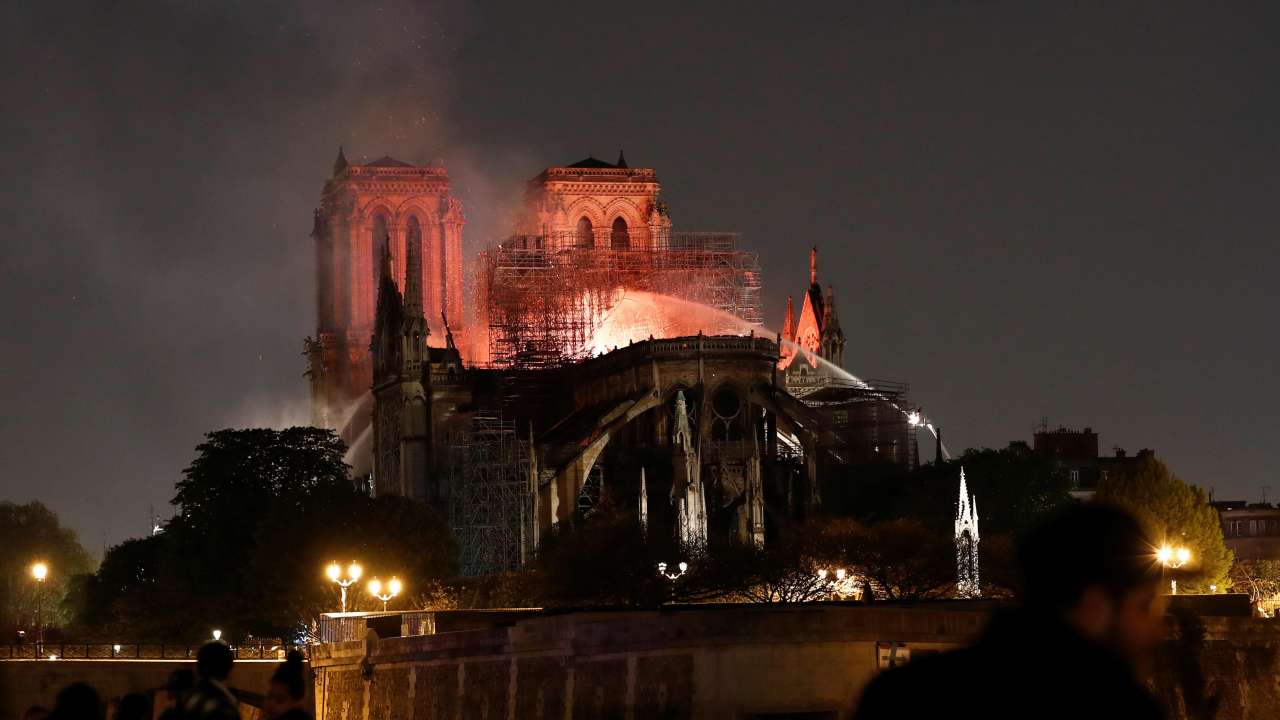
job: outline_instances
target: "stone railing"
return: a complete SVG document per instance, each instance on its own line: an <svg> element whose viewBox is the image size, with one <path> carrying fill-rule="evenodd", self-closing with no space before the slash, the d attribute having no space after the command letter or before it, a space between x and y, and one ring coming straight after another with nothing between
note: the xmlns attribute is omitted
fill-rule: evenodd
<svg viewBox="0 0 1280 720"><path fill-rule="evenodd" d="M0 645L0 661L13 660L194 660L202 644L128 643L93 643L49 642ZM283 644L254 643L250 644L230 644L237 660L260 660L283 661L290 649L306 649Z"/></svg>

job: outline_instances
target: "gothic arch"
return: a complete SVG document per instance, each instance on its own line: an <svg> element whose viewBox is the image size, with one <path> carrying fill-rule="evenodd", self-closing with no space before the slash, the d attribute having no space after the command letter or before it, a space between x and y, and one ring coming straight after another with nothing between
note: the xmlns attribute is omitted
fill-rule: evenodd
<svg viewBox="0 0 1280 720"><path fill-rule="evenodd" d="M572 243L575 247L584 248L594 247L595 243L595 227L588 216L584 215L577 220L574 230Z"/></svg>
<svg viewBox="0 0 1280 720"><path fill-rule="evenodd" d="M577 225L580 219L585 216L591 223L594 230L598 232L609 226L604 208L595 199L588 197L580 197L567 207L565 216L570 234L576 234Z"/></svg>
<svg viewBox="0 0 1280 720"><path fill-rule="evenodd" d="M625 250L631 248L631 236L630 229L626 220L622 216L618 216L614 220L610 229L610 248L614 250Z"/></svg>

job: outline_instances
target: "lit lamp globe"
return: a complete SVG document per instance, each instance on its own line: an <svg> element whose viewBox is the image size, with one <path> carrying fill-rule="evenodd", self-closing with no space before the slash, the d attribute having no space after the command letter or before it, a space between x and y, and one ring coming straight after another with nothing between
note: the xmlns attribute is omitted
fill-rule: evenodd
<svg viewBox="0 0 1280 720"><path fill-rule="evenodd" d="M367 586L368 591L371 595L378 596L382 596L382 583L379 579L375 578L370 580Z"/></svg>
<svg viewBox="0 0 1280 720"><path fill-rule="evenodd" d="M31 573L34 579L42 583L46 578L48 574L48 566L42 562L37 562L31 566Z"/></svg>
<svg viewBox="0 0 1280 720"><path fill-rule="evenodd" d="M352 581L358 581L362 573L362 567L357 563L353 562L348 566L347 571L348 578Z"/></svg>
<svg viewBox="0 0 1280 720"><path fill-rule="evenodd" d="M393 576L389 582L388 585L389 594L393 596L400 594L402 587L402 583L398 578Z"/></svg>
<svg viewBox="0 0 1280 720"><path fill-rule="evenodd" d="M340 566L336 563L330 563L326 569L326 573L329 579L334 582L338 582L341 576L342 570Z"/></svg>

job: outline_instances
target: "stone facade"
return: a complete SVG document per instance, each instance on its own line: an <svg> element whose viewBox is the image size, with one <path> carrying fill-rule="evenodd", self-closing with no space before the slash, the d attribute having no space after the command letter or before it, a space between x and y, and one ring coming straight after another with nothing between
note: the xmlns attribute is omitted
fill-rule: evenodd
<svg viewBox="0 0 1280 720"><path fill-rule="evenodd" d="M392 276L399 290L406 287L408 248L415 248L420 261L415 271L421 288L425 319L442 345L446 315L459 333L463 319L462 230L465 221L460 202L452 195L449 176L442 166L418 167L387 157L363 165L349 163L340 150L333 175L325 184L312 233L315 248L317 336L307 339L308 372L312 393L312 424L337 429L353 449L357 472L368 471L370 452L366 435L371 424L367 396L373 380L369 342L374 330L377 290L384 253L389 255Z"/></svg>
<svg viewBox="0 0 1280 720"><path fill-rule="evenodd" d="M317 719L332 720L483 718L490 720L593 718L722 720L799 717L841 720L851 717L863 686L887 665L963 645L976 637L992 604L972 601L906 606L816 604L793 606L687 606L660 611L586 612L525 618L499 626L427 636L380 639L317 646L314 653ZM1249 720L1275 717L1280 711L1280 626L1265 620L1207 616L1191 638L1170 618L1169 639L1162 651L1150 684L1175 719L1190 718L1188 687L1202 687L1221 696L1217 720Z"/></svg>
<svg viewBox="0 0 1280 720"><path fill-rule="evenodd" d="M620 152L617 163L612 164L590 157L571 165L550 167L531 180L526 191L525 208L517 224L517 235L543 237L552 246L541 249L594 248L618 250L653 249L665 244L671 225L664 206L658 199L660 184L652 168L629 168Z"/></svg>

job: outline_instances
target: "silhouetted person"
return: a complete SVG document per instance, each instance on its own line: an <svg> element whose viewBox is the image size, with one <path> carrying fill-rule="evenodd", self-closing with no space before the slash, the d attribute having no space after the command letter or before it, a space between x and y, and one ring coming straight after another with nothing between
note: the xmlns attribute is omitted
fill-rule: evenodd
<svg viewBox="0 0 1280 720"><path fill-rule="evenodd" d="M120 698L113 716L111 720L151 720L152 714L151 702L146 695L139 693L129 693Z"/></svg>
<svg viewBox="0 0 1280 720"><path fill-rule="evenodd" d="M216 641L204 644L197 653L196 671L197 679L195 686L182 705L182 719L187 720L239 720L238 701L226 683L234 662L234 657L229 645Z"/></svg>
<svg viewBox="0 0 1280 720"><path fill-rule="evenodd" d="M1154 558L1155 549L1138 523L1126 512L1109 506L1086 504L1068 507L1028 534L1018 548L1023 607L996 613L973 647L939 655L919 657L874 678L865 691L854 716L859 720L886 718L1121 718L1139 720L1164 717L1161 706L1138 679L1138 671L1148 666L1161 633L1160 569Z"/></svg>
<svg viewBox="0 0 1280 720"><path fill-rule="evenodd" d="M165 686L162 688L166 697L166 708L162 712L159 720L179 720L182 716L182 711L185 701L195 684L195 674L188 668L180 668L172 671Z"/></svg>
<svg viewBox="0 0 1280 720"><path fill-rule="evenodd" d="M57 694L53 710L49 716L49 720L104 720L105 716L103 703L97 691L91 686L83 682L79 682L68 685Z"/></svg>
<svg viewBox="0 0 1280 720"><path fill-rule="evenodd" d="M311 716L306 710L305 704L308 688L307 676L302 654L297 651L290 651L285 662L279 665L271 677L264 703L264 710L268 720L310 720Z"/></svg>

